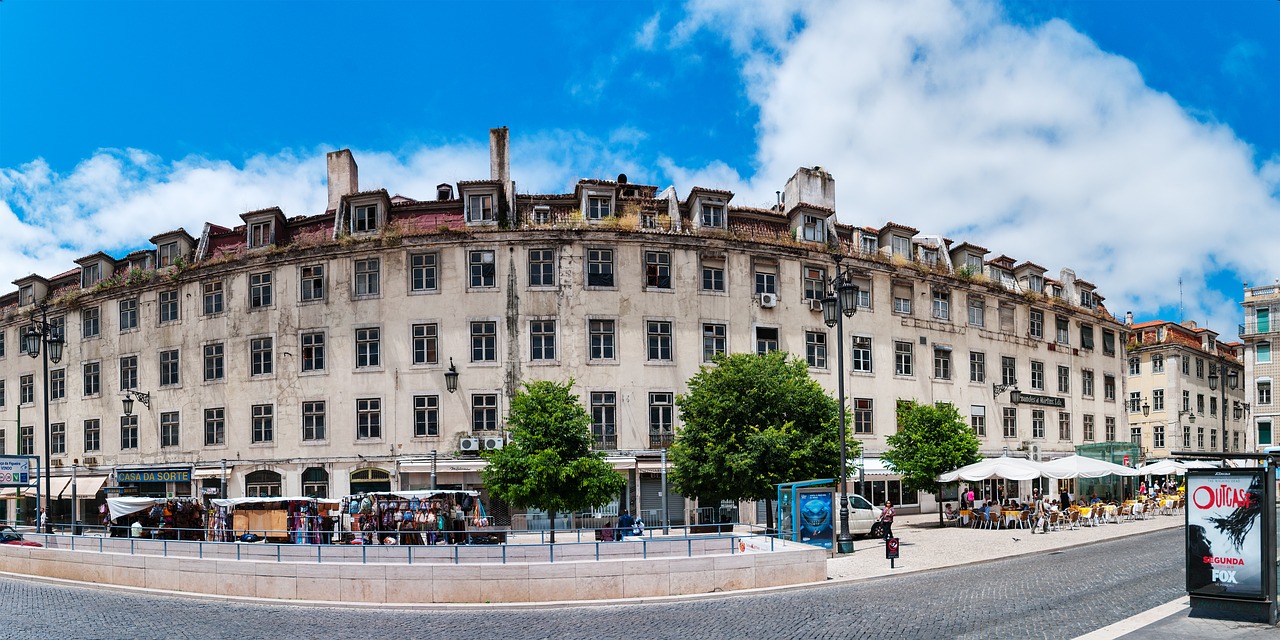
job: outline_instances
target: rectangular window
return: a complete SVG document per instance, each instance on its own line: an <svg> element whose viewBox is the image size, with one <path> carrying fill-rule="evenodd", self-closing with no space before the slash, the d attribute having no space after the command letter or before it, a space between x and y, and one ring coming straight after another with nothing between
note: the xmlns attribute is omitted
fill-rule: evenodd
<svg viewBox="0 0 1280 640"><path fill-rule="evenodd" d="M611 215L611 198L604 196L589 196L587 204L587 218L591 220L598 220L606 218Z"/></svg>
<svg viewBox="0 0 1280 640"><path fill-rule="evenodd" d="M271 375L274 369L273 364L273 339L269 337L250 339L251 363L251 376L258 376Z"/></svg>
<svg viewBox="0 0 1280 640"><path fill-rule="evenodd" d="M671 257L669 252L646 251L644 256L645 264L645 288L666 289L671 289Z"/></svg>
<svg viewBox="0 0 1280 640"><path fill-rule="evenodd" d="M725 292L725 275L724 262L720 260L705 260L702 264L701 287L702 291L721 292Z"/></svg>
<svg viewBox="0 0 1280 640"><path fill-rule="evenodd" d="M535 224L547 224L551 222L551 211L549 206L543 205L538 205L533 208L532 215L532 222Z"/></svg>
<svg viewBox="0 0 1280 640"><path fill-rule="evenodd" d="M1152 391L1152 409L1155 411L1165 411L1165 393L1164 389L1156 389Z"/></svg>
<svg viewBox="0 0 1280 640"><path fill-rule="evenodd" d="M139 439L138 414L120 417L120 424L121 428L120 433L120 446L121 450L130 450L139 448Z"/></svg>
<svg viewBox="0 0 1280 640"><path fill-rule="evenodd" d="M934 347L934 378L947 380L951 379L951 371L952 367L951 352L950 348Z"/></svg>
<svg viewBox="0 0 1280 640"><path fill-rule="evenodd" d="M494 220L493 201L493 196L489 194L480 194L468 196L468 209L467 213L469 222L490 222Z"/></svg>
<svg viewBox="0 0 1280 640"><path fill-rule="evenodd" d="M1002 434L1004 439L1016 439L1018 436L1017 419L1016 408L1012 407L1002 407Z"/></svg>
<svg viewBox="0 0 1280 640"><path fill-rule="evenodd" d="M438 325L434 323L413 324L411 328L413 352L413 365L432 365L438 363L439 332Z"/></svg>
<svg viewBox="0 0 1280 640"><path fill-rule="evenodd" d="M421 292L436 291L438 287L437 280L437 274L438 254L434 253L416 253L410 255L410 289L414 292Z"/></svg>
<svg viewBox="0 0 1280 640"><path fill-rule="evenodd" d="M587 254L587 287L614 287L614 266L613 249L588 249Z"/></svg>
<svg viewBox="0 0 1280 640"><path fill-rule="evenodd" d="M160 413L160 436L162 448L171 447L178 447L180 443L180 429L179 412L172 411Z"/></svg>
<svg viewBox="0 0 1280 640"><path fill-rule="evenodd" d="M1108 416L1104 418L1104 420L1106 441L1111 442L1116 441L1116 417Z"/></svg>
<svg viewBox="0 0 1280 640"><path fill-rule="evenodd" d="M101 450L101 424L99 419L88 419L83 421L84 445L85 452L96 452Z"/></svg>
<svg viewBox="0 0 1280 640"><path fill-rule="evenodd" d="M905 258L911 258L911 243L910 238L895 235L891 237L891 251L893 255Z"/></svg>
<svg viewBox="0 0 1280 640"><path fill-rule="evenodd" d="M818 242L826 242L826 219L818 216L804 215L802 221L802 239L807 241Z"/></svg>
<svg viewBox="0 0 1280 640"><path fill-rule="evenodd" d="M86 339L91 338L98 337L100 333L100 311L98 307L85 308L81 313L82 327L82 338Z"/></svg>
<svg viewBox="0 0 1280 640"><path fill-rule="evenodd" d="M321 441L327 438L326 424L326 403L322 401L302 402L302 437L304 441Z"/></svg>
<svg viewBox="0 0 1280 640"><path fill-rule="evenodd" d="M1059 420L1059 441L1069 442L1072 440L1070 413L1064 412L1059 412L1058 416Z"/></svg>
<svg viewBox="0 0 1280 640"><path fill-rule="evenodd" d="M1204 394L1197 394L1197 405L1196 410L1198 414L1203 416L1205 412L1205 398ZM1261 397L1258 401L1261 402Z"/></svg>
<svg viewBox="0 0 1280 640"><path fill-rule="evenodd" d="M34 375L24 375L20 377L19 400L19 405L29 405L34 403ZM91 395L87 393L84 395Z"/></svg>
<svg viewBox="0 0 1280 640"><path fill-rule="evenodd" d="M1185 412L1190 412L1190 392L1186 390L1182 390L1182 405L1181 410Z"/></svg>
<svg viewBox="0 0 1280 640"><path fill-rule="evenodd" d="M381 367L380 346L380 329L375 327L355 329L355 363L357 368L376 367Z"/></svg>
<svg viewBox="0 0 1280 640"><path fill-rule="evenodd" d="M61 400L66 398L66 370L62 368L49 370L49 396L50 400Z"/></svg>
<svg viewBox="0 0 1280 640"><path fill-rule="evenodd" d="M1127 404L1127 409L1129 413L1135 413L1141 411L1141 392L1134 391L1136 392L1130 392Z"/></svg>
<svg viewBox="0 0 1280 640"><path fill-rule="evenodd" d="M158 311L160 323L174 322L179 320L179 315L178 294L177 290L166 290L158 292Z"/></svg>
<svg viewBox="0 0 1280 640"><path fill-rule="evenodd" d="M469 251L468 258L471 288L496 288L496 263L495 252L491 250Z"/></svg>
<svg viewBox="0 0 1280 640"><path fill-rule="evenodd" d="M755 331L756 333L756 352L761 355L779 350L779 330L775 327L757 327Z"/></svg>
<svg viewBox="0 0 1280 640"><path fill-rule="evenodd" d="M354 295L358 297L375 297L380 295L380 260L375 258L354 261Z"/></svg>
<svg viewBox="0 0 1280 640"><path fill-rule="evenodd" d="M325 265L307 265L300 268L300 287L299 298L301 302L316 302L325 300L326 291Z"/></svg>
<svg viewBox="0 0 1280 640"><path fill-rule="evenodd" d="M1195 365L1196 377L1202 379L1205 377L1204 374L1204 360L1201 358L1196 358Z"/></svg>
<svg viewBox="0 0 1280 640"><path fill-rule="evenodd" d="M414 437L434 437L439 436L439 397L435 395L415 395L414 400Z"/></svg>
<svg viewBox="0 0 1280 640"><path fill-rule="evenodd" d="M1081 371L1081 392L1083 397L1090 398L1094 396L1095 392L1095 382L1094 371L1086 369Z"/></svg>
<svg viewBox="0 0 1280 640"><path fill-rule="evenodd" d="M1108 374L1104 374L1104 400L1111 401L1116 401L1116 381L1115 376Z"/></svg>
<svg viewBox="0 0 1280 640"><path fill-rule="evenodd" d="M908 341L894 341L895 361L895 375L904 376L913 376L913 344Z"/></svg>
<svg viewBox="0 0 1280 640"><path fill-rule="evenodd" d="M615 360L615 320L590 320L589 324L590 360Z"/></svg>
<svg viewBox="0 0 1280 640"><path fill-rule="evenodd" d="M256 444L274 442L274 405L264 404L262 405L252 405L251 410L251 441Z"/></svg>
<svg viewBox="0 0 1280 640"><path fill-rule="evenodd" d="M968 300L968 324L972 326L981 327L985 327L985 302L982 298L970 297Z"/></svg>
<svg viewBox="0 0 1280 640"><path fill-rule="evenodd" d="M471 362L496 362L496 341L497 337L496 322L487 321L470 322L471 334Z"/></svg>
<svg viewBox="0 0 1280 640"><path fill-rule="evenodd" d="M555 272L554 249L531 249L528 254L529 287L551 287L556 285Z"/></svg>
<svg viewBox="0 0 1280 640"><path fill-rule="evenodd" d="M612 450L617 448L616 415L616 392L592 392L590 397L591 401L592 429L596 449Z"/></svg>
<svg viewBox="0 0 1280 640"><path fill-rule="evenodd" d="M809 331L805 333L806 345L806 357L809 367L822 369L827 367L826 354L826 340L827 336L825 332L819 332Z"/></svg>
<svg viewBox="0 0 1280 640"><path fill-rule="evenodd" d="M1116 338L1114 332L1107 330L1103 330L1102 333L1103 351L1104 355L1113 356L1116 354Z"/></svg>
<svg viewBox="0 0 1280 640"><path fill-rule="evenodd" d="M1032 439L1045 439L1045 420L1044 411L1039 409L1033 409L1031 412Z"/></svg>
<svg viewBox="0 0 1280 640"><path fill-rule="evenodd" d="M1256 362L1260 364L1271 363L1271 346L1269 342L1258 342L1255 347Z"/></svg>
<svg viewBox="0 0 1280 640"><path fill-rule="evenodd" d="M376 231L378 223L378 210L376 205L355 206L352 218L352 225L351 229L352 233L360 233Z"/></svg>
<svg viewBox="0 0 1280 640"><path fill-rule="evenodd" d="M101 366L99 362L88 362L82 364L83 392L83 396L94 396L101 394Z"/></svg>
<svg viewBox="0 0 1280 640"><path fill-rule="evenodd" d="M497 413L498 409L498 396L494 394L474 394L472 398L473 422L473 431L495 431L498 427Z"/></svg>
<svg viewBox="0 0 1280 640"><path fill-rule="evenodd" d="M179 351L175 349L169 350L161 351L159 355L159 368L160 386L172 386L180 384L180 366Z"/></svg>
<svg viewBox="0 0 1280 640"><path fill-rule="evenodd" d="M985 382L985 354L981 352L970 352L969 365L970 363L970 382L975 383L981 383Z"/></svg>
<svg viewBox="0 0 1280 640"><path fill-rule="evenodd" d="M1272 391L1270 382L1257 382L1257 403L1261 405L1270 405L1272 402Z"/></svg>
<svg viewBox="0 0 1280 640"><path fill-rule="evenodd" d="M932 293L932 318L940 320L950 320L950 292L945 290L934 290Z"/></svg>
<svg viewBox="0 0 1280 640"><path fill-rule="evenodd" d="M872 338L864 336L854 336L852 340L851 361L852 372L863 373L873 373L872 345Z"/></svg>
<svg viewBox="0 0 1280 640"><path fill-rule="evenodd" d="M272 223L268 222L257 222L249 225L248 233L249 237L248 239L250 247L262 247L270 245L273 241L272 227Z"/></svg>
<svg viewBox="0 0 1280 640"><path fill-rule="evenodd" d="M1090 442L1095 440L1095 417L1091 414L1082 414L1082 436L1084 441Z"/></svg>
<svg viewBox="0 0 1280 640"><path fill-rule="evenodd" d="M1015 329L1015 309L1013 305L1001 302L998 307L999 331L1012 333Z"/></svg>
<svg viewBox="0 0 1280 640"><path fill-rule="evenodd" d="M912 305L913 289L911 285L907 284L894 283L892 287L892 293L894 306L893 309L894 313L909 315L912 313Z"/></svg>
<svg viewBox="0 0 1280 640"><path fill-rule="evenodd" d="M861 235L860 240L860 249L862 253L871 254L875 253L879 250L877 237L869 235Z"/></svg>
<svg viewBox="0 0 1280 640"><path fill-rule="evenodd" d="M1164 356L1159 354L1154 354L1151 359L1152 369L1152 373L1164 373Z"/></svg>
<svg viewBox="0 0 1280 640"><path fill-rule="evenodd" d="M852 421L853 433L866 435L874 433L873 410L873 399L869 398L853 398L853 410Z"/></svg>
<svg viewBox="0 0 1280 640"><path fill-rule="evenodd" d="M92 287L101 280L101 264L95 263L81 268L81 288L87 288Z"/></svg>
<svg viewBox="0 0 1280 640"><path fill-rule="evenodd" d="M814 267L803 267L803 279L802 283L804 300L818 300L820 301L826 297L826 286L825 269Z"/></svg>
<svg viewBox="0 0 1280 640"><path fill-rule="evenodd" d="M1045 387L1045 379L1044 362L1031 361L1030 366L1030 386L1032 390L1044 391Z"/></svg>
<svg viewBox="0 0 1280 640"><path fill-rule="evenodd" d="M139 384L138 375L138 356L123 356L119 358L120 390L133 389L137 389Z"/></svg>
<svg viewBox="0 0 1280 640"><path fill-rule="evenodd" d="M674 437L673 427L674 405L673 400L674 394L663 392L649 393L649 445L651 449L666 448L672 444Z"/></svg>
<svg viewBox="0 0 1280 640"><path fill-rule="evenodd" d="M249 300L251 308L262 308L272 306L272 275L269 271L265 273L249 274Z"/></svg>
<svg viewBox="0 0 1280 640"><path fill-rule="evenodd" d="M1141 358L1136 356L1128 359L1128 372L1130 376L1136 376L1141 375Z"/></svg>
<svg viewBox="0 0 1280 640"><path fill-rule="evenodd" d="M1008 356L1001 356L1001 385L1010 386L1017 384L1016 371L1016 358Z"/></svg>
<svg viewBox="0 0 1280 640"><path fill-rule="evenodd" d="M223 282L220 280L216 281L203 283L202 307L203 313L205 316L219 314L224 311L224 295Z"/></svg>
<svg viewBox="0 0 1280 640"><path fill-rule="evenodd" d="M34 426L19 426L19 455L34 455Z"/></svg>
<svg viewBox="0 0 1280 640"><path fill-rule="evenodd" d="M1153 427L1153 448L1165 448L1165 426L1162 424L1155 424Z"/></svg>
<svg viewBox="0 0 1280 640"><path fill-rule="evenodd" d="M758 294L768 293L777 294L777 269L776 265L757 264L754 268L753 274L755 285L755 293Z"/></svg>
<svg viewBox="0 0 1280 640"><path fill-rule="evenodd" d="M724 207L716 204L702 204L701 209L700 222L700 226L704 227L721 228L725 227Z"/></svg>
<svg viewBox="0 0 1280 640"><path fill-rule="evenodd" d="M381 421L381 400L377 398L364 398L356 400L357 416L357 440L378 439L382 438Z"/></svg>
<svg viewBox="0 0 1280 640"><path fill-rule="evenodd" d="M218 446L225 445L225 408L214 408L204 410L204 446Z"/></svg>
<svg viewBox="0 0 1280 640"><path fill-rule="evenodd" d="M1043 324L1044 320L1042 311L1034 309L1029 310L1029 334L1032 339L1043 339Z"/></svg>
<svg viewBox="0 0 1280 640"><path fill-rule="evenodd" d="M672 361L672 323L668 321L647 321L646 326L648 361Z"/></svg>
<svg viewBox="0 0 1280 640"><path fill-rule="evenodd" d="M1184 376L1189 376L1190 374L1189 364L1190 362L1189 358L1185 356L1181 358L1181 371Z"/></svg>
<svg viewBox="0 0 1280 640"><path fill-rule="evenodd" d="M981 437L986 437L985 406L979 405L972 405L970 415L970 425L976 436Z"/></svg>
<svg viewBox="0 0 1280 640"><path fill-rule="evenodd" d="M6 403L5 390L5 381L0 379L0 408L4 407ZM3 429L0 429L0 432L3 432ZM0 448L0 451L3 451L3 448Z"/></svg>
<svg viewBox="0 0 1280 640"><path fill-rule="evenodd" d="M1131 428L1131 433L1130 442L1135 445L1141 447L1142 443L1142 426L1135 426Z"/></svg>
<svg viewBox="0 0 1280 640"><path fill-rule="evenodd" d="M126 298L120 302L120 332L132 332L132 330L138 328L138 298Z"/></svg>
<svg viewBox="0 0 1280 640"><path fill-rule="evenodd" d="M1069 320L1066 316L1055 315L1056 337L1056 342L1060 344L1069 344Z"/></svg>
<svg viewBox="0 0 1280 640"><path fill-rule="evenodd" d="M711 323L703 323L703 362L711 362L717 357L725 354L727 349L727 326L723 324Z"/></svg>
<svg viewBox="0 0 1280 640"><path fill-rule="evenodd" d="M1259 420L1257 424L1258 433L1257 440L1257 445L1269 445L1273 444L1272 427L1272 422L1269 420ZM1188 443L1184 445L1184 448L1189 448L1189 436L1187 436Z"/></svg>
<svg viewBox="0 0 1280 640"><path fill-rule="evenodd" d="M66 428L65 423L54 423L50 425L50 451L51 455L64 455L66 452Z"/></svg>
<svg viewBox="0 0 1280 640"><path fill-rule="evenodd" d="M317 372L326 370L326 335L322 332L307 332L300 335L301 361L301 371L306 372Z"/></svg>
<svg viewBox="0 0 1280 640"><path fill-rule="evenodd" d="M1057 370L1058 374L1057 379L1057 389L1059 394L1066 394L1070 393L1070 367L1058 365Z"/></svg>
<svg viewBox="0 0 1280 640"><path fill-rule="evenodd" d="M1090 350L1094 349L1094 330L1092 325L1088 324L1081 324L1080 330L1081 340L1081 347Z"/></svg>
<svg viewBox="0 0 1280 640"><path fill-rule="evenodd" d="M554 361L556 357L556 322L552 320L535 320L530 322L530 334L531 360L538 361Z"/></svg>

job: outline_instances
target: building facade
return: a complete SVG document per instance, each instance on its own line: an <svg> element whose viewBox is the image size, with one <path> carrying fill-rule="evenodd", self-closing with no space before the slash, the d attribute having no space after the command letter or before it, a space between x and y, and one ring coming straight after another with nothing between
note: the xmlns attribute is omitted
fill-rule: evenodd
<svg viewBox="0 0 1280 640"><path fill-rule="evenodd" d="M1243 344L1219 342L1216 333L1189 321L1180 324L1166 321L1152 321L1131 326L1127 352L1127 393L1125 405L1129 425L1128 440L1141 447L1145 459L1164 459L1178 451L1213 452L1238 452L1248 449L1249 435L1245 412L1247 377L1241 357Z"/></svg>
<svg viewBox="0 0 1280 640"><path fill-rule="evenodd" d="M1245 370L1246 408L1251 409L1248 419L1251 450L1260 450L1277 445L1275 429L1280 422L1280 408L1273 399L1275 381L1280 379L1280 364L1273 359L1272 348L1280 339L1280 328L1270 317L1280 311L1280 284L1245 287L1242 304L1245 322L1239 326L1239 333L1243 343L1243 358Z"/></svg>
<svg viewBox="0 0 1280 640"><path fill-rule="evenodd" d="M241 495L343 494L372 489L478 486L483 450L504 444L507 402L527 379L575 380L598 446L631 481L626 505L645 514L660 509L662 453L680 430L675 400L699 368L721 353L784 350L808 361L813 377L833 392L837 386L836 335L822 322L821 303L840 256L859 287L857 314L844 323L850 437L864 442L867 497L929 508L932 498L905 494L879 461L900 399L952 403L969 418L987 456L1008 452L1047 457L1071 453L1078 444L1127 438L1124 393L1126 327L1109 313L1094 286L1066 268L1051 278L1044 267L891 222L875 228L836 223L833 176L819 167L798 169L773 208L737 207L731 192L694 186L682 200L674 190L616 180L580 180L569 194L519 195L510 176L507 129L492 130L490 179L439 185L434 198L418 200L358 188L358 167L348 150L329 153L329 209L317 215L290 217L277 208L247 212L235 228L207 223L197 237L180 228L153 236L150 247L119 258L95 252L65 274L23 277L0 301L0 412L7 454L43 452L39 361L20 354L17 342L42 305L66 336L65 354L49 376L53 474L68 477L71 466L109 491L182 494L205 491ZM689 505L667 491L670 518L678 523ZM146 398L125 416L122 398Z"/></svg>

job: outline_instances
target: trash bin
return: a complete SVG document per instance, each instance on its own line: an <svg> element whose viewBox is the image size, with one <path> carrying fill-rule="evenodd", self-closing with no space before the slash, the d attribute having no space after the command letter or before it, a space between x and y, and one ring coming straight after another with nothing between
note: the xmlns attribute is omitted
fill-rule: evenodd
<svg viewBox="0 0 1280 640"><path fill-rule="evenodd" d="M75 521L73 525L73 535L79 536L83 534L83 525L82 521Z"/></svg>

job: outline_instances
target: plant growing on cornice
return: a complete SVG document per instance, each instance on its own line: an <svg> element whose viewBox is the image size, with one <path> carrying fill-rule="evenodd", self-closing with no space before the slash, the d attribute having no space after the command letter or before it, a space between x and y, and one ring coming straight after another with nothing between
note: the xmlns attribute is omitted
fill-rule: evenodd
<svg viewBox="0 0 1280 640"><path fill-rule="evenodd" d="M398 221L393 221L381 228L380 235L381 244L385 247L392 247L399 246L402 241L404 233L403 225Z"/></svg>
<svg viewBox="0 0 1280 640"><path fill-rule="evenodd" d="M980 274L978 270L968 265L964 265L955 271L955 277L960 280L967 282L975 282Z"/></svg>
<svg viewBox="0 0 1280 640"><path fill-rule="evenodd" d="M101 280L94 285L92 289L92 292L96 293L108 290L120 286L123 282L124 273L115 273L109 278Z"/></svg>
<svg viewBox="0 0 1280 640"><path fill-rule="evenodd" d="M141 286L152 283L158 276L155 270L148 269L134 268L129 271L124 282L129 286Z"/></svg>
<svg viewBox="0 0 1280 640"><path fill-rule="evenodd" d="M76 309L80 307L80 300L87 292L85 289L75 288L74 289L64 290L50 300L51 306L60 307L64 307L68 309Z"/></svg>

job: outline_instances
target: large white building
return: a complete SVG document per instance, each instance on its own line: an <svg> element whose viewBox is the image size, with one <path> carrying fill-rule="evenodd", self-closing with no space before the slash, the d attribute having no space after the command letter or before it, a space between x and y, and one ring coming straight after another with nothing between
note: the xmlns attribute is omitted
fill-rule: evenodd
<svg viewBox="0 0 1280 640"><path fill-rule="evenodd" d="M1244 322L1239 328L1239 333L1244 343L1243 356L1246 383L1244 387L1250 437L1246 446L1248 450L1258 451L1277 445L1276 429L1280 422L1280 407L1273 398L1274 387L1280 379L1280 362L1272 354L1273 347L1280 342L1280 324L1270 316L1280 314L1280 283L1268 285L1245 286L1243 302Z"/></svg>
<svg viewBox="0 0 1280 640"><path fill-rule="evenodd" d="M506 128L491 131L492 170L489 179L444 184L423 201L359 187L357 165L348 150L329 153L328 211L294 218L275 207L246 213L235 228L206 224L197 237L180 228L153 236L148 248L118 258L96 252L59 275L22 277L0 301L0 423L5 453L44 453L41 362L19 353L20 335L45 303L51 320L65 329L65 354L51 370L49 413L55 494L69 500L71 467L77 465L77 493L108 491L184 494L225 489L228 494L345 494L366 489L429 487L434 468L438 485L476 487L483 462L476 451L502 445L508 400L526 379L572 379L593 419L597 445L631 481L626 502L641 513L659 510L661 453L681 428L673 401L697 369L718 353L783 349L808 360L812 376L834 393L838 371L833 331L824 324L819 302L840 255L860 288L857 314L844 323L850 437L864 442L869 497L929 508L932 498L904 494L877 458L894 426L898 399L953 403L969 417L986 454L1064 455L1080 444L1127 438L1124 393L1126 327L1109 313L1095 287L1065 268L1052 278L1043 267L891 222L875 228L836 223L833 177L819 167L798 169L774 208L737 207L730 192L694 186L685 193L617 180L580 180L569 194L519 195L511 178ZM126 417L121 400L128 390L148 394ZM689 505L668 491L671 518L679 522Z"/></svg>

